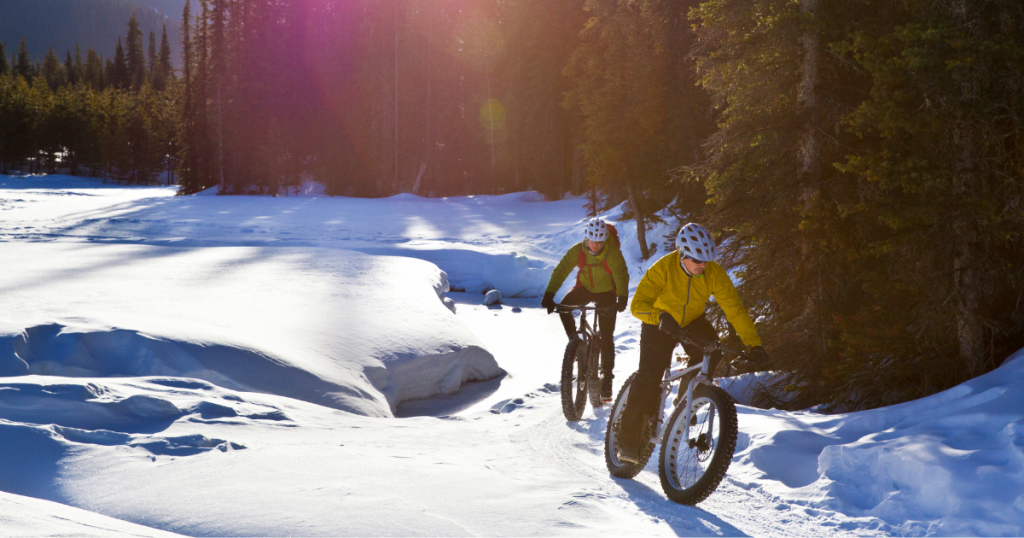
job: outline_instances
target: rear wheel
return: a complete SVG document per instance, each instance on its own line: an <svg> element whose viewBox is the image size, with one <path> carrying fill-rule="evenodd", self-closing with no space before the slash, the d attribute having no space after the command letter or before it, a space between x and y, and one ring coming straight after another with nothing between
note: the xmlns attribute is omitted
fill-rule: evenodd
<svg viewBox="0 0 1024 538"><path fill-rule="evenodd" d="M640 450L638 463L634 463L618 460L618 434L620 427L621 418L625 409L630 386L637 374L633 373L627 379L613 405L608 421L605 442L605 457L608 470L615 477L630 479L636 476L646 465L656 446L648 441L652 436L650 425L644 430L643 437L645 444Z"/></svg>
<svg viewBox="0 0 1024 538"><path fill-rule="evenodd" d="M563 412L567 420L575 422L581 419L585 407L589 382L588 355L589 346L587 342L574 335L566 347L563 358L561 377L561 395Z"/></svg>
<svg viewBox="0 0 1024 538"><path fill-rule="evenodd" d="M689 431L687 435L686 424L687 415L685 403L677 407L671 416L663 438L659 468L659 473L663 490L670 499L681 504L694 505L706 499L718 486L724 477L730 464L736 446L738 431L737 414L734 401L724 390L716 386L701 384L694 389Z"/></svg>

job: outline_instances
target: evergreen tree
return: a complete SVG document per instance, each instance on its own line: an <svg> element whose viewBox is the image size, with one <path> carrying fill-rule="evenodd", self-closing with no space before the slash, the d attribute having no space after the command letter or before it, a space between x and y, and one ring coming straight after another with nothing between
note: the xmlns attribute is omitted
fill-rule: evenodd
<svg viewBox="0 0 1024 538"><path fill-rule="evenodd" d="M125 55L125 51L119 37L115 52L115 57L113 61L113 71L111 74L110 81L113 86L118 89L131 89L131 72L130 67Z"/></svg>
<svg viewBox="0 0 1024 538"><path fill-rule="evenodd" d="M133 13L127 24L128 28L126 45L127 77L127 86L136 91L140 89L146 79L146 70L145 55L143 43L143 34L139 27L138 21Z"/></svg>
<svg viewBox="0 0 1024 538"><path fill-rule="evenodd" d="M155 76L157 69L157 54L155 33L151 31L149 35L149 44L147 54L148 59L147 70L147 78L151 81Z"/></svg>
<svg viewBox="0 0 1024 538"><path fill-rule="evenodd" d="M113 59L107 58L104 63L103 78L103 88L111 87L119 90L117 79L115 65Z"/></svg>
<svg viewBox="0 0 1024 538"><path fill-rule="evenodd" d="M69 73L69 82L72 84L77 84L85 79L85 68L82 59L80 46L76 45L74 58L71 69Z"/></svg>
<svg viewBox="0 0 1024 538"><path fill-rule="evenodd" d="M827 145L818 138L822 132L839 132L844 101L859 88L848 64L825 52L828 44L845 34L851 21L841 11L848 7L838 3L818 6L811 0L799 4L785 0L707 0L695 10L699 38L695 54L701 83L710 93L719 112L718 129L706 142L706 159L694 168L694 177L705 183L712 200L705 219L713 228L733 235L722 250L727 263L744 267L742 293L745 303L763 320L760 331L771 347L776 366L792 375L779 384L796 390L789 398L793 405L813 405L832 398L826 374L839 358L834 320L848 308L858 286L856 267L846 262L845 239L857 236L857 228L836 209L852 195L850 180L828 164L839 160L844 141L833 136Z"/></svg>
<svg viewBox="0 0 1024 538"><path fill-rule="evenodd" d="M74 64L71 55L70 50L66 51L66 56L64 64L65 82L68 84L73 85L77 82L77 78L74 71Z"/></svg>
<svg viewBox="0 0 1024 538"><path fill-rule="evenodd" d="M17 53L17 59L14 65L14 74L25 78L26 80L31 81L34 75L34 71L25 38L22 38Z"/></svg>
<svg viewBox="0 0 1024 538"><path fill-rule="evenodd" d="M166 25L164 24L158 56L158 70L162 75L164 79L172 78L174 72L171 57L171 51L167 33Z"/></svg>
<svg viewBox="0 0 1024 538"><path fill-rule="evenodd" d="M49 48L45 56L42 71L43 78L44 78L52 91L56 91L57 89L65 84L65 71L52 48Z"/></svg>
<svg viewBox="0 0 1024 538"><path fill-rule="evenodd" d="M669 171L680 166L694 164L704 135L712 130L708 115L709 102L702 92L694 88L695 76L686 56L693 37L683 4L658 0L588 0L586 7L593 14L581 35L581 43L570 59L565 73L577 83L566 96L566 105L581 115L583 123L582 147L587 163L588 178L609 196L608 204L615 205L626 199L638 222L637 230L642 256L650 255L645 231L654 217L649 207L652 203L660 207L672 198Z"/></svg>
<svg viewBox="0 0 1024 538"><path fill-rule="evenodd" d="M839 388L834 398L852 408L872 407L922 397L987 372L1024 343L1024 307L1018 299L1024 292L1020 277L1024 216L1017 208L1024 195L1024 146L1006 141L1021 139L1024 97L1024 7L1014 2L951 4L917 0L874 11L872 18L835 47L870 77L869 95L846 120L860 142L837 166L857 179L859 196L842 207L862 222L860 228L868 230L855 259L865 282L856 309L838 320L844 346L842 359L830 372L830 382Z"/></svg>
<svg viewBox="0 0 1024 538"><path fill-rule="evenodd" d="M4 42L0 41L0 77L6 74L10 68L8 64L8 60L6 55Z"/></svg>
<svg viewBox="0 0 1024 538"><path fill-rule="evenodd" d="M213 139L214 165L218 184L223 192L229 191L225 170L225 132L224 127L225 105L225 93L224 82L226 73L228 69L227 60L227 40L226 33L227 5L225 0L212 0L212 6L209 10L210 31L209 73L211 109L214 124Z"/></svg>
<svg viewBox="0 0 1024 538"><path fill-rule="evenodd" d="M559 198L567 191L583 192L582 153L577 151L578 128L576 115L562 106L563 97L575 81L562 72L579 43L579 36L587 17L583 1L549 2L542 0L523 0L507 4L503 23L508 29L508 48L498 69L507 75L506 81L511 150L514 154L513 175L513 189L535 188L553 200Z"/></svg>
<svg viewBox="0 0 1024 538"><path fill-rule="evenodd" d="M103 65L103 61L93 48L89 48L87 52L83 78L87 85L95 91L101 90L104 86Z"/></svg>
<svg viewBox="0 0 1024 538"><path fill-rule="evenodd" d="M182 82L183 86L181 128L181 156L179 160L180 192L184 194L190 194L202 190L203 186L198 176L197 153L194 146L196 142L195 117L195 111L193 107L193 97L195 89L195 84L193 75L194 55L194 49L191 31L192 25L190 0L186 0L183 10L181 27L182 59Z"/></svg>

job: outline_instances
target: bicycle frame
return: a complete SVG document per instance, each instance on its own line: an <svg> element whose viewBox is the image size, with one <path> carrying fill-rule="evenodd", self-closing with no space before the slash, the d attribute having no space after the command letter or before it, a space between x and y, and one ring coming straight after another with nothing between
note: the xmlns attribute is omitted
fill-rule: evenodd
<svg viewBox="0 0 1024 538"><path fill-rule="evenodd" d="M744 356L743 353L728 347L717 341L706 340L693 336L684 334L676 336L680 343L688 342L702 347L703 355L701 363L696 365L678 370L673 373L671 365L665 371L662 383L662 391L660 400L658 424L650 441L656 444L660 442L664 435L667 424L664 412L665 405L673 384L690 373L699 370L697 374L690 380L686 388L685 405L686 405L684 438L689 439L690 421L692 417L693 392L697 385L701 383L710 385L715 383L713 373L710 366L712 352L721 350L739 356ZM713 426L714 416L711 416L709 426Z"/></svg>
<svg viewBox="0 0 1024 538"><path fill-rule="evenodd" d="M600 341L600 336L597 332L597 319L598 313L609 313L614 312L614 308L610 307L600 307L583 305L577 306L561 305L557 305L554 311L560 313L571 313L576 311L580 311L580 324L575 333L585 340ZM587 311L593 311L594 320L593 324L589 323L587 319Z"/></svg>

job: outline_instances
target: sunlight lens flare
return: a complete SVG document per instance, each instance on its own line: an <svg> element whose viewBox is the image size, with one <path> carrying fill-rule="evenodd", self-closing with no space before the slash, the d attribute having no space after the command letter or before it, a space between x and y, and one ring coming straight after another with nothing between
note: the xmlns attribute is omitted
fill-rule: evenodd
<svg viewBox="0 0 1024 538"><path fill-rule="evenodd" d="M480 114L480 121L485 128L492 129L500 129L504 127L505 119L505 110L502 104L497 99L489 99L481 105Z"/></svg>

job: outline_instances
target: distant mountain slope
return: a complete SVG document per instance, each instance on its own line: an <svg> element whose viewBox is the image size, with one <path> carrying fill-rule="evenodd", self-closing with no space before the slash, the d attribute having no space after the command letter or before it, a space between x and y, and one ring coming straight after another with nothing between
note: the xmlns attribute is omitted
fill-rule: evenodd
<svg viewBox="0 0 1024 538"><path fill-rule="evenodd" d="M183 0L52 0L0 0L0 42L5 43L8 56L15 53L23 36L34 60L42 61L48 47L52 47L62 61L67 51L74 53L76 44L81 45L83 56L88 48L92 48L105 57L112 57L115 51L117 39L128 33L126 24L134 11L144 34L144 45L148 47L148 36L151 31L155 32L158 46L163 26L166 25L175 64L180 65L180 51L179 32L181 12L167 16L156 10L173 9L175 5L185 5Z"/></svg>
<svg viewBox="0 0 1024 538"><path fill-rule="evenodd" d="M181 16L186 0L135 0L138 2L152 7L170 18L180 21ZM193 0L192 4L193 14L198 10L198 2Z"/></svg>

